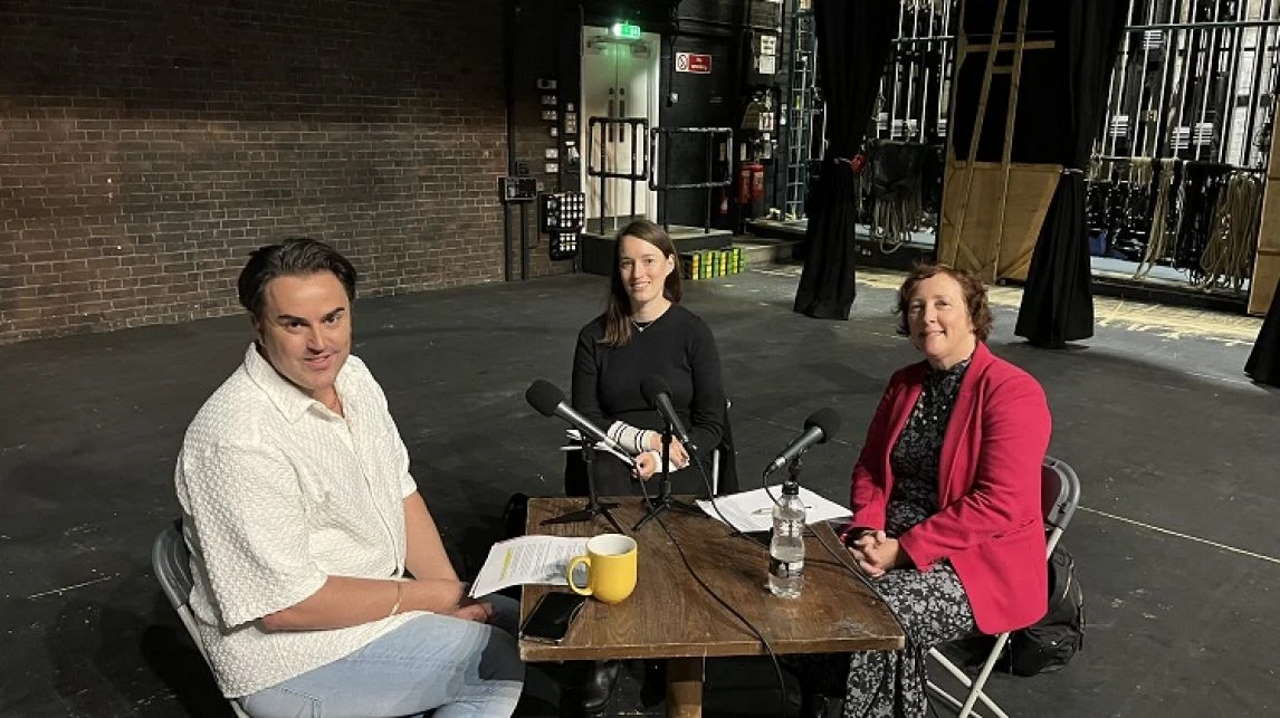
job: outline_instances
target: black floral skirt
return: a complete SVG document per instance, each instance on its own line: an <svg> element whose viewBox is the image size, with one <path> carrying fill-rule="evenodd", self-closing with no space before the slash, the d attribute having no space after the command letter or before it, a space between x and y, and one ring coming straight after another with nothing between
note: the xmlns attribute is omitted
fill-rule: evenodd
<svg viewBox="0 0 1280 718"><path fill-rule="evenodd" d="M876 587L904 624L906 647L900 651L862 652L847 654L791 656L787 661L807 691L834 697L844 695L844 718L918 718L926 715L928 710L925 661L929 649L937 645L978 634L970 605L959 580L949 562L941 561L930 571L922 572L914 568L894 570L874 582Z"/></svg>
<svg viewBox="0 0 1280 718"><path fill-rule="evenodd" d="M876 587L901 620L906 636L906 646L902 651L884 652L859 652L849 655L844 710L845 718L915 718L925 716L928 708L925 662L929 649L937 645L973 635L977 632L969 601L952 566L945 561L924 572L912 568L890 571L876 582Z"/></svg>

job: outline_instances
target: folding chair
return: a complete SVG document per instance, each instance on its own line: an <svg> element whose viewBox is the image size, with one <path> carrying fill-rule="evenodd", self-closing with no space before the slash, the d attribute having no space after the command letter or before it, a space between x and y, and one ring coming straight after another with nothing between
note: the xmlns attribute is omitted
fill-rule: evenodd
<svg viewBox="0 0 1280 718"><path fill-rule="evenodd" d="M180 529L180 519L159 533L153 545L152 558L153 570L167 598L179 617L185 628L208 665L208 656L197 629L194 617L189 605L189 598L193 583L190 568L190 556ZM229 700L231 708L237 718L249 718L235 700Z"/></svg>
<svg viewBox="0 0 1280 718"><path fill-rule="evenodd" d="M711 456L711 463L710 478L712 486L711 491L712 496L720 496L720 481L725 462L734 459L726 454L733 450L732 433L729 417L729 411L732 407L732 400L726 397L725 405L724 424L725 436L721 444L714 449ZM736 466L735 475L731 477L733 490L737 492Z"/></svg>
<svg viewBox="0 0 1280 718"><path fill-rule="evenodd" d="M1048 530L1046 561L1051 556L1079 504L1081 490L1079 478L1073 469L1063 461L1046 456L1042 467L1042 506L1045 517L1045 525ZM929 654L970 691L963 703L932 682L928 682L928 688L954 707L959 709L958 718L983 717L972 710L979 699L997 718L1008 718L1007 714L990 698L982 691L1010 635L1006 632L998 636L992 650L985 660L976 679L972 679L934 647Z"/></svg>

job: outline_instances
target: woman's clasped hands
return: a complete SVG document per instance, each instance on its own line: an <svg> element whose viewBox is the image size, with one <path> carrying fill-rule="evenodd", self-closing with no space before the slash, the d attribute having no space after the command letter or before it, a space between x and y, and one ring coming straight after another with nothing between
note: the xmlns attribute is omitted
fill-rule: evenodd
<svg viewBox="0 0 1280 718"><path fill-rule="evenodd" d="M911 564L910 559L902 549L898 540L887 536L883 530L866 530L851 543L849 549L860 569L873 579L883 576L886 571Z"/></svg>

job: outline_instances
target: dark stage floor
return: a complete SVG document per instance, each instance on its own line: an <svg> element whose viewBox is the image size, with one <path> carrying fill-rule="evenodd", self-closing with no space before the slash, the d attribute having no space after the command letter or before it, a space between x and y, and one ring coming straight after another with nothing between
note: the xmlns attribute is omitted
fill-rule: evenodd
<svg viewBox="0 0 1280 718"><path fill-rule="evenodd" d="M1011 714L1023 716L1263 716L1277 713L1275 651L1280 639L1274 608L1280 589L1280 469L1280 397L1242 377L1248 343L1113 322L1084 346L1060 352L1036 351L1012 337L1013 310L998 308L993 350L1034 372L1046 387L1056 420L1052 453L1074 465L1084 481L1083 507L1065 541L1078 560L1090 624L1084 653L1060 673L1023 680L998 676L990 690ZM149 549L156 532L176 514L171 468L184 428L202 401L238 363L249 337L247 322L238 317L3 347L5 418L0 434L0 629L0 714L20 716L230 715L150 574ZM414 461L414 472L455 554L474 571L499 529L500 511L512 492L551 495L561 490L560 426L533 413L522 397L532 378L546 378L567 389L575 331L601 307L603 279L579 276L359 301L356 349L381 381ZM860 285L855 317L847 323L809 320L789 311L796 271L790 266L691 285L685 304L708 319L720 342L744 481L755 474L816 407L834 406L845 416L838 442L810 452L804 474L810 486L838 500L847 495L848 473L881 390L891 372L915 357L906 342L894 335L887 285ZM776 687L767 661L715 661L708 668L707 715L775 715ZM522 716L556 716L554 686L536 669ZM614 707L619 715L660 714L660 707L642 708L636 681L629 679Z"/></svg>

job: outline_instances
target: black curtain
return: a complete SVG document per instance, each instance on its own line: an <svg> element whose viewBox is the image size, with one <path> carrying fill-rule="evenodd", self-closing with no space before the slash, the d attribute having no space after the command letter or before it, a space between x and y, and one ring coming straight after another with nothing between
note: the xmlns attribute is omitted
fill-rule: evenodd
<svg viewBox="0 0 1280 718"><path fill-rule="evenodd" d="M896 30L899 7L897 0L814 0L815 30L818 47L818 84L826 104L825 126L828 143L821 170L810 191L806 237L806 257L794 304L794 310L815 318L848 319L855 294L854 276L855 226L853 170L849 162L860 150L880 80Z"/></svg>
<svg viewBox="0 0 1280 718"><path fill-rule="evenodd" d="M1245 367L1245 373L1258 383L1280 386L1280 281L1278 281L1266 318Z"/></svg>
<svg viewBox="0 0 1280 718"><path fill-rule="evenodd" d="M1067 342L1093 336L1093 312L1090 265L1085 222L1085 190L1083 172L1089 161L1091 146L1104 117L1108 82L1125 30L1127 4L1113 0L1069 0L1061 3L1060 59L1064 64L1065 98L1068 103L1060 163L1067 168L1058 185L1035 246L1014 333L1041 347L1060 347Z"/></svg>

